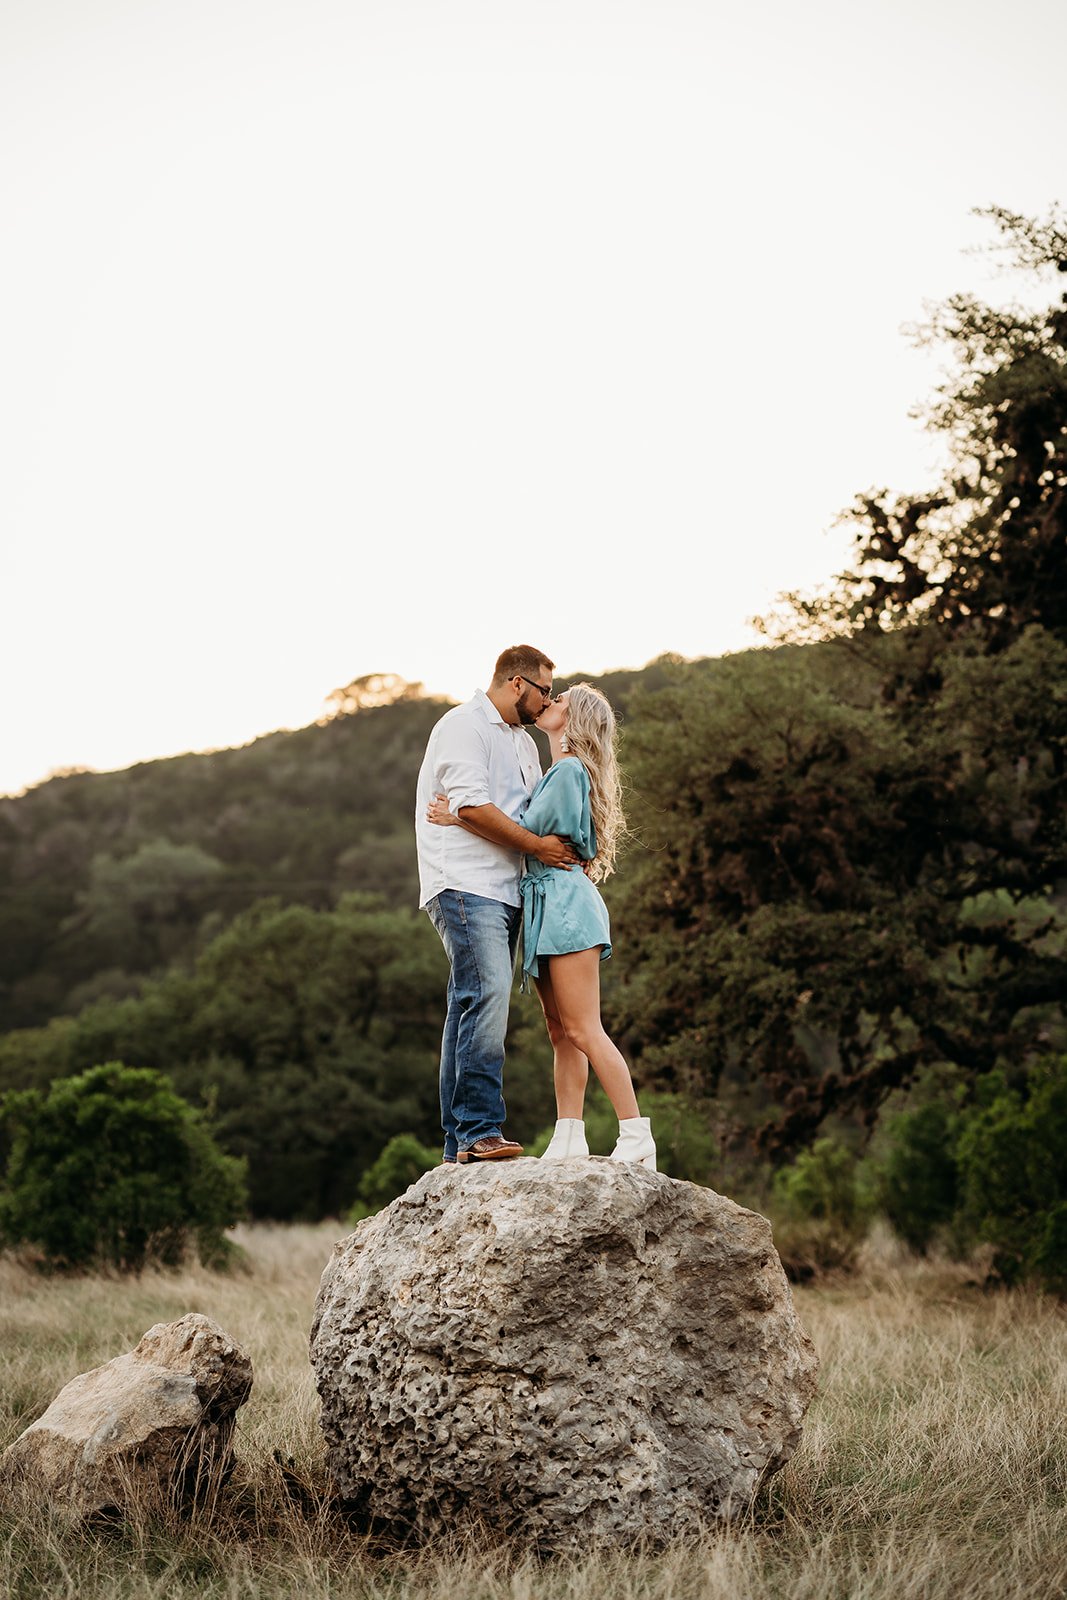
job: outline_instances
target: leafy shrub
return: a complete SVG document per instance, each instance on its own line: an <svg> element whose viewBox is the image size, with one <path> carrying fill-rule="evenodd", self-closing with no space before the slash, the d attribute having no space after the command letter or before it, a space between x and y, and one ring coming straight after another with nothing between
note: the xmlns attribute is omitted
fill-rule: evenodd
<svg viewBox="0 0 1067 1600"><path fill-rule="evenodd" d="M223 1231L237 1221L245 1206L244 1163L220 1152L199 1113L176 1093L164 1074L111 1062L75 1076L56 1080L46 1093L35 1089L8 1093L0 1102L0 1120L10 1149L0 1196L0 1234L8 1243L35 1246L50 1265L80 1269L101 1263L136 1271L149 1261L176 1264L192 1242L204 1263L221 1264L231 1253Z"/></svg>
<svg viewBox="0 0 1067 1600"><path fill-rule="evenodd" d="M1007 1284L1028 1278L1059 1294L1067 1294L1067 1118L1067 1056L1046 1058L1032 1068L1024 1090L1009 1086L1000 1074L991 1074L985 1086L984 1103L966 1117L958 1145L962 1220L976 1239L994 1246L994 1268Z"/></svg>
<svg viewBox="0 0 1067 1600"><path fill-rule="evenodd" d="M353 1225L382 1209L401 1194L422 1175L440 1163L440 1153L421 1143L412 1133L401 1133L389 1140L373 1164L363 1173L358 1188L358 1198L347 1217L348 1224Z"/></svg>
<svg viewBox="0 0 1067 1600"><path fill-rule="evenodd" d="M866 1187L862 1165L853 1151L838 1138L825 1135L798 1156L791 1166L776 1173L770 1202L775 1246L788 1276L798 1282L834 1270L848 1270L853 1266L871 1216L873 1200Z"/></svg>
<svg viewBox="0 0 1067 1600"><path fill-rule="evenodd" d="M961 1119L957 1107L944 1099L935 1099L905 1110L887 1119L884 1130L885 1146L878 1170L877 1189L879 1205L897 1235L914 1250L924 1254L937 1232L949 1226L956 1211L959 1190L957 1150Z"/></svg>
<svg viewBox="0 0 1067 1600"><path fill-rule="evenodd" d="M792 1165L778 1173L775 1180L775 1197L786 1209L804 1217L833 1221L850 1231L864 1227L869 1217L869 1202L858 1184L859 1162L854 1152L833 1136L824 1136L800 1154Z"/></svg>

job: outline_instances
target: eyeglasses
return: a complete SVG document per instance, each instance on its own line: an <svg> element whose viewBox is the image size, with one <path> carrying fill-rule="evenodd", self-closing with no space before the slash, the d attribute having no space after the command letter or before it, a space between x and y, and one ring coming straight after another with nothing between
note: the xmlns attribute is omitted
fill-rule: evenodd
<svg viewBox="0 0 1067 1600"><path fill-rule="evenodd" d="M547 688L521 674L516 675L525 683L539 692L543 700L548 701L552 698L551 685Z"/></svg>

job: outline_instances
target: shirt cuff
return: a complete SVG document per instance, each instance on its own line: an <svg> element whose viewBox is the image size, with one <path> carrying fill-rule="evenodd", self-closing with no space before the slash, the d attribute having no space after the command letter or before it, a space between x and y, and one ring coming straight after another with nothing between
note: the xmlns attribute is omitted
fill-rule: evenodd
<svg viewBox="0 0 1067 1600"><path fill-rule="evenodd" d="M489 793L470 790L457 790L449 793L448 797L450 809L455 816L462 807L479 806L491 803Z"/></svg>

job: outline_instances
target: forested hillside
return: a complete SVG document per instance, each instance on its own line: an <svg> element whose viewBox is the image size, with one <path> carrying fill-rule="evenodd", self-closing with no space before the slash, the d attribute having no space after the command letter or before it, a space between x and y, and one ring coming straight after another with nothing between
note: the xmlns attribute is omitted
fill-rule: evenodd
<svg viewBox="0 0 1067 1600"><path fill-rule="evenodd" d="M0 1030L33 1026L99 998L135 994L140 981L190 958L240 911L266 896L325 909L349 890L380 894L393 907L416 906L418 887L412 828L415 780L428 732L449 704L399 680L360 680L333 694L337 714L318 725L261 738L246 747L146 763L123 772L55 777L17 798L0 800ZM642 672L617 672L598 679L623 715L636 683L650 689L663 682L670 663L653 664Z"/></svg>
<svg viewBox="0 0 1067 1600"><path fill-rule="evenodd" d="M56 777L19 798L0 801L0 1028L32 1026L101 996L134 994L141 979L184 961L242 910L266 895L326 908L347 888L379 890L397 905L414 903L416 891L410 827L414 777L422 744L445 703L416 699L336 717L325 724L263 738L244 748L146 763L123 772Z"/></svg>
<svg viewBox="0 0 1067 1600"><path fill-rule="evenodd" d="M907 1092L944 1131L967 1106L1004 1119L1064 1094L1048 1063L1067 1051L1067 299L1036 312L990 308L961 297L940 310L930 331L954 362L929 418L951 443L951 467L936 494L863 496L854 507L855 564L824 597L793 597L769 647L720 660L673 660L598 680L621 712L633 838L608 889L616 951L605 971L605 1010L629 1054L642 1089L681 1092L722 1157L743 1149L785 1162L829 1128L858 1149L882 1108ZM30 1086L110 1059L165 1070L183 1094L209 1106L226 1149L249 1158L253 1205L260 1214L316 1216L349 1202L368 1163L395 1132L436 1141L435 1062L446 974L441 948L417 905L411 805L422 744L444 705L405 693L391 705L362 706L356 684L332 721L233 751L150 764L127 773L58 779L0 807L3 1024L0 1088ZM513 1131L528 1139L552 1117L550 1062L535 1001L516 998L506 1074ZM1061 227L993 214L1021 264L1039 277L1067 269L1067 237ZM1027 1173L1029 1212L1058 1217L1067 1240L1067 1201L1043 1156L1005 1158L1007 1173Z"/></svg>

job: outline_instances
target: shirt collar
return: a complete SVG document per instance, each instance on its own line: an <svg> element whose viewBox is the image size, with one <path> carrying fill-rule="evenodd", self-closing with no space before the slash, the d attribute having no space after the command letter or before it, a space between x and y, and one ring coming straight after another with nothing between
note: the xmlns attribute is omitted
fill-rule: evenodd
<svg viewBox="0 0 1067 1600"><path fill-rule="evenodd" d="M518 731L515 725L509 723L501 714L484 690L480 689L475 691L474 700L480 707L487 720L510 731Z"/></svg>

